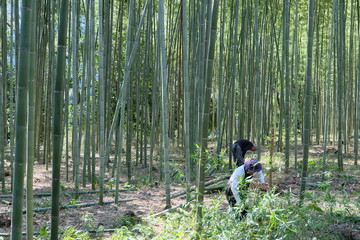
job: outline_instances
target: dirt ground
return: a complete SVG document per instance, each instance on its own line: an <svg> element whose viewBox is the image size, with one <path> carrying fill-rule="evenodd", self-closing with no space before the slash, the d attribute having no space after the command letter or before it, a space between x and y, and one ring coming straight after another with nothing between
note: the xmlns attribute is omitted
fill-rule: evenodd
<svg viewBox="0 0 360 240"><path fill-rule="evenodd" d="M78 229L86 229L91 223L91 228L97 228L101 226L105 229L113 229L121 217L131 215L140 218L145 215L149 215L163 211L165 206L165 189L162 183L150 185L142 182L148 174L148 170L141 165L133 167L134 181L129 188L124 187L126 183L125 173L121 178L120 184L123 191L119 192L120 199L134 199L116 204L114 203L84 207L65 209L60 209L60 226L63 228L70 226L74 226ZM44 165L35 164L34 169L34 192L37 193L51 192L51 165L47 171ZM279 168L275 170L281 174L274 174L277 178L273 181L278 187L279 192L290 189L290 187L295 195L299 192L299 184L300 176L297 171L287 175L283 173L283 169ZM99 194L81 194L77 201L74 200L74 194L61 194L61 205L99 202ZM34 231L36 232L45 227L49 230L50 224L50 211L34 212ZM10 233L10 214L0 214L0 233ZM34 197L34 208L45 207L50 207L51 203L51 196ZM65 168L61 168L61 173L62 191L68 192L74 190L74 184L65 181ZM4 212L11 211L11 198L0 198L0 212ZM358 192L360 188L360 177L358 176L357 181L352 182L347 186L351 189ZM172 198L171 203L173 207L186 202L182 197ZM184 186L180 184L171 184L171 193L184 190ZM114 201L114 192L106 192L104 195L104 201ZM316 156L322 151L322 147L312 147L311 153ZM116 187L111 185L111 180L106 182L105 187L114 189ZM86 188L80 187L80 191L91 190L91 185L87 184ZM81 217L86 215L92 217L90 223ZM312 179L313 183L320 179L320 174L319 174ZM206 194L205 200L211 199L211 194ZM110 179L110 173L106 172L106 179ZM10 176L6 176L6 182L10 183ZM228 207L224 196L224 208ZM337 182L338 186L345 183ZM123 166L123 173L127 169ZM359 173L359 165L356 168ZM24 223L26 222L24 214ZM23 230L25 232L25 224ZM207 180L211 179L210 176Z"/></svg>
<svg viewBox="0 0 360 240"><path fill-rule="evenodd" d="M120 200L130 200L117 204L113 203L101 205L64 209L60 210L60 227L75 226L78 228L87 228L90 223L80 219L84 214L95 217L90 221L92 227L98 228L102 226L106 229L112 229L120 217L126 215L134 215L138 217L163 211L166 204L164 186L161 184L152 187L147 184L143 185L134 178L134 184L124 189L125 179L121 179L120 185L122 190L119 194ZM36 164L34 170L34 193L51 193L51 165L47 171L44 165ZM76 202L74 193L68 194L61 194L60 205L66 205L99 202L99 193L85 194L81 194L79 199ZM38 232L42 226L50 227L50 211L34 212L34 231ZM51 196L34 196L34 208L40 208L50 207L51 203ZM10 214L1 214L0 222L0 233L11 233L10 222ZM11 211L11 198L0 198L0 212L4 212ZM65 182L65 168L62 168L62 189L66 192L70 192L74 191L74 184ZM104 193L104 202L110 201L114 201L115 197L114 191L109 191ZM175 198L170 201L173 207L185 202L185 200L180 198ZM135 172L139 176L146 174L146 170L139 167L134 167ZM171 192L181 191L184 188L179 185L171 185ZM116 189L109 182L110 177L106 177L105 188L110 189ZM90 191L92 186L88 183L86 188L80 187L80 191ZM5 182L10 182L10 178L8 175ZM24 225L23 231L26 230ZM25 214L23 220L25 222Z"/></svg>

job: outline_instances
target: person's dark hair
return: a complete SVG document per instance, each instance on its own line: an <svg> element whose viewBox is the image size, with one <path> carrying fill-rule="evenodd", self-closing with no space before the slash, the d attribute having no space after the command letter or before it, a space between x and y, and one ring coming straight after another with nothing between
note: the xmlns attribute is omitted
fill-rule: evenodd
<svg viewBox="0 0 360 240"><path fill-rule="evenodd" d="M260 172L262 169L262 164L255 158L251 158L253 159L247 160L244 164L244 169L245 171Z"/></svg>

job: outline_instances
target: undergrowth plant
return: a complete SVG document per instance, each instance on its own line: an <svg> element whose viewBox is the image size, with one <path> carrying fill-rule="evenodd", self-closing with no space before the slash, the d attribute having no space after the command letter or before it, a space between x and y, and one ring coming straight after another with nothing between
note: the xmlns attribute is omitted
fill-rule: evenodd
<svg viewBox="0 0 360 240"><path fill-rule="evenodd" d="M330 190L329 184L322 184L323 189L316 194L307 191L307 199L309 200L303 207L299 207L297 199L297 195L289 191L280 194L276 194L272 191L265 193L252 189L249 192L246 199L237 206L231 209L224 203L224 195L219 195L204 206L203 231L201 236L196 236L196 217L195 212L196 206L192 206L189 210L181 209L176 212L168 213L161 217L150 217L144 218L142 224L134 225L132 228L122 227L115 232L110 239L152 239L156 240L169 239L210 239L232 239L236 240L241 239L302 239L341 239L344 237L337 233L336 228L332 227L340 223L347 223L347 226L355 228L359 220L354 214L354 208L349 210L340 206L337 196L333 196ZM239 219L238 214L246 208L248 212L245 218ZM331 207L333 211L326 211L323 209Z"/></svg>

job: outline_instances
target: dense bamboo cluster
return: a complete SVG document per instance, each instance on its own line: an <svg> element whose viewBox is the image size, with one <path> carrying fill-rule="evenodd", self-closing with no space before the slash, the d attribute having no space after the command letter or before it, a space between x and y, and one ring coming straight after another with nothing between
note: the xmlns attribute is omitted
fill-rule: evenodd
<svg viewBox="0 0 360 240"><path fill-rule="evenodd" d="M27 197L28 219L32 217L32 169L34 162L53 166L53 206L58 205L61 168L66 172L66 180L74 182L77 194L89 184L94 191L97 183L100 190L99 202L103 202L104 182L106 174L116 179L117 190L121 173L131 182L133 175L132 167L138 164L148 169L150 183L155 179L166 180L166 207L170 208L170 164L172 156L180 149L183 155L189 200L191 173L197 170L198 202L203 202L206 163L209 153L219 155L223 149L227 150L235 139L248 138L259 145L258 158L268 142L273 128L277 136L277 151L285 153L285 170L298 165L298 144L303 146L303 191L305 184L309 146L313 144L324 144L323 168L326 169L326 145L331 144L338 147L338 169L343 170L345 152L355 153L350 164L358 164L360 37L360 20L358 1L350 0L317 1L203 0L196 1L176 0L103 1L87 0L74 1L60 0L1 0L0 103L0 178L2 192L13 191L13 239L20 239L25 176ZM59 208L52 208L53 240L57 235ZM209 137L215 140L215 151L208 151ZM12 181L8 186L5 180L5 171L11 171ZM197 219L201 222L202 207L199 203ZM33 231L29 220L28 233ZM161 169L156 176L153 168ZM120 199L116 190L115 202ZM231 169L231 154L228 150Z"/></svg>

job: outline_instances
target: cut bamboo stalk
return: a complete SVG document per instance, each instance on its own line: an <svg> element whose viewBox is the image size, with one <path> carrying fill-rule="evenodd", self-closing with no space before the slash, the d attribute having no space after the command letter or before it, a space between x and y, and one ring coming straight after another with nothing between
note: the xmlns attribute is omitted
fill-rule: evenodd
<svg viewBox="0 0 360 240"><path fill-rule="evenodd" d="M159 217L164 215L169 212L172 212L178 209L179 208L181 208L185 206L185 204L182 204L178 205L174 207L170 208L155 214L151 215L151 217Z"/></svg>
<svg viewBox="0 0 360 240"><path fill-rule="evenodd" d="M99 193L99 190L88 190L90 191L84 191L78 193L80 194L88 194ZM34 193L33 196L41 196L39 197L46 196L51 196L51 194L50 192L46 192L44 193ZM137 189L130 188L128 189L122 189L118 190L121 192L128 191L134 191ZM10 194L8 195L0 195L0 198L12 198L12 195ZM75 194L75 191L70 191L72 192L64 192L61 194ZM115 192L115 190L104 190L104 192Z"/></svg>
<svg viewBox="0 0 360 240"><path fill-rule="evenodd" d="M89 206L100 205L100 202L93 202L89 203L85 203L70 205L66 205L60 206L60 209L64 209L81 207L85 207ZM47 211L51 210L51 207L47 207L45 208L34 208L34 212L40 212ZM128 199L122 199L118 201L120 202L126 202L130 201L137 200L136 198L132 198ZM108 204L115 203L115 201L105 201L101 204ZM4 212L0 212L0 216L2 214L12 214L12 211L8 211ZM27 212L26 211L24 208L23 213L23 214Z"/></svg>
<svg viewBox="0 0 360 240"><path fill-rule="evenodd" d="M222 176L216 179L215 179L205 182L205 186L209 186L210 185L221 181L230 177L230 175L224 175L226 176ZM184 190L179 192L173 193L171 194L170 198L175 198L180 196L186 194L186 191ZM192 186L190 189L190 191L194 191L196 187L197 186Z"/></svg>
<svg viewBox="0 0 360 240"><path fill-rule="evenodd" d="M94 230L90 230L85 232L92 233L96 233L111 232L116 232L114 231L118 230L118 228L116 229L108 229ZM0 237L10 237L10 233L0 233ZM34 232L33 235L40 235L40 232ZM28 234L26 232L22 232L22 235L25 236Z"/></svg>

